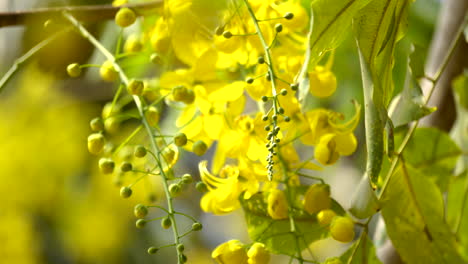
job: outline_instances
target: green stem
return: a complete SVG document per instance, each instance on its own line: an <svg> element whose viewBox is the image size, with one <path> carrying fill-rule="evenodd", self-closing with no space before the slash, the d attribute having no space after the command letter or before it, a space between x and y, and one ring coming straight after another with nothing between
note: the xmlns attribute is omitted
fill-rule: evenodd
<svg viewBox="0 0 468 264"><path fill-rule="evenodd" d="M9 69L3 76L0 81L0 93L2 92L9 81L14 74L19 70L20 66L30 59L34 55L62 34L69 31L69 29L67 29L58 32L40 42L32 48L22 56L16 59L13 64Z"/></svg>
<svg viewBox="0 0 468 264"><path fill-rule="evenodd" d="M155 161L159 167L161 175L163 179L163 186L167 200L169 214L168 215L172 222L172 226L174 238L174 242L176 245L180 243L179 238L180 238L176 221L174 214L175 212L173 205L172 199L173 199L169 191L168 184L168 178L164 172L163 167L160 161L160 150L154 139L153 135L153 131L146 118L143 107L143 103L139 96L133 96L133 99L136 105L142 121L144 127L148 134L151 147L154 153L158 153L158 158L155 159ZM93 44L106 58L108 60L112 62L115 69L118 72L121 79L125 86L128 86L129 80L125 73L123 71L121 67L115 62L116 60L113 54L111 53L95 38L70 14L68 12L64 12L63 14L65 18L69 20L78 30L82 36ZM181 256L179 252L177 252L178 258L178 263L181 264Z"/></svg>

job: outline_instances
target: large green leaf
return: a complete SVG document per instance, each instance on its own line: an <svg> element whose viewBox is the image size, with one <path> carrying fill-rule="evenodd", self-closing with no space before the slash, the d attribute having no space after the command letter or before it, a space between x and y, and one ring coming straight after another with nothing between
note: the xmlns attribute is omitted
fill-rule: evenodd
<svg viewBox="0 0 468 264"><path fill-rule="evenodd" d="M468 172L466 172L461 175L453 178L449 185L447 203L447 221L451 228L454 234L458 235L458 239L462 245L461 252L462 256L468 261Z"/></svg>
<svg viewBox="0 0 468 264"><path fill-rule="evenodd" d="M391 179L382 200L384 202L382 212L383 217L385 221L388 234L398 252L405 263L419 264L464 263L457 251L458 245L455 238L450 229L444 220L444 202L441 193L435 184L419 171L406 164L402 163L393 175Z"/></svg>
<svg viewBox="0 0 468 264"><path fill-rule="evenodd" d="M311 27L308 38L308 45L306 57L298 80L300 84L299 100L303 101L309 90L307 75L308 69L312 68L317 64L327 51L337 48L344 39L349 31L353 19L360 9L370 2L370 0L316 0L311 3L312 13L310 28Z"/></svg>
<svg viewBox="0 0 468 264"><path fill-rule="evenodd" d="M289 219L274 220L267 214L267 206L263 193L258 193L246 200L241 199L241 204L243 208L250 238L254 241L264 243L270 252L280 254L293 255L297 253L297 241L301 251L308 247L313 242L325 238L328 234L328 230L318 224L317 220L315 215L311 215L302 210L296 210L294 217L295 226L297 231L300 235L296 241L296 235L291 232L291 223ZM343 215L344 211L339 204L333 201L332 208L337 214Z"/></svg>
<svg viewBox="0 0 468 264"><path fill-rule="evenodd" d="M462 153L460 149L448 134L435 128L417 128L413 136L407 145L403 153L404 158L406 163L410 164L414 168L421 172L426 178L431 178L439 187L443 191L445 191L458 159ZM402 140L402 134L396 140L397 144L400 144Z"/></svg>
<svg viewBox="0 0 468 264"><path fill-rule="evenodd" d="M369 67L368 63L364 58L363 54L359 48L359 50L363 87L364 92L365 118L366 145L367 151L366 174L374 184L377 182L379 173L380 172L383 156L383 146L385 115L383 107L378 108L372 99L372 93L374 89L374 84Z"/></svg>

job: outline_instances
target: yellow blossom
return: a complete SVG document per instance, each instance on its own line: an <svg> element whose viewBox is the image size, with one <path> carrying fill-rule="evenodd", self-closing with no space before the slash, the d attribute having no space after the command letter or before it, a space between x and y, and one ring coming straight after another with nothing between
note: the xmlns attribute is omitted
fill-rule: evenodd
<svg viewBox="0 0 468 264"><path fill-rule="evenodd" d="M220 245L213 251L211 255L213 259L215 259L217 263L222 264L247 264L247 253L244 246L240 241L236 240L230 240Z"/></svg>

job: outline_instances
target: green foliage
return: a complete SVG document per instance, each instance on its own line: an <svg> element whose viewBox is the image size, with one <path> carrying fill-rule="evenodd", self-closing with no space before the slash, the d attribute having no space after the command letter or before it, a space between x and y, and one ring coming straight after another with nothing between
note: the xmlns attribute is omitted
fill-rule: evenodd
<svg viewBox="0 0 468 264"><path fill-rule="evenodd" d="M457 244L456 239L444 219L444 204L441 192L434 183L427 178L422 172L412 167L411 165L403 163L395 172L383 197L384 204L382 212L386 225L388 234L393 243L403 260L408 263L423 263L427 264L452 263L463 263L463 261L457 252Z"/></svg>
<svg viewBox="0 0 468 264"><path fill-rule="evenodd" d="M448 134L435 128L418 128L411 139L408 143L403 154L405 162L415 168L425 177L433 180L443 192L446 189L456 163L461 154L461 150L451 138ZM397 145L402 141L402 137L400 134L396 139Z"/></svg>
<svg viewBox="0 0 468 264"><path fill-rule="evenodd" d="M447 222L451 228L452 232L456 235L458 240L462 246L460 251L464 259L468 261L468 193L468 172L463 173L465 174L452 178L448 189L447 208Z"/></svg>
<svg viewBox="0 0 468 264"><path fill-rule="evenodd" d="M297 253L297 244L302 252L308 245L314 241L321 239L327 236L328 230L317 222L316 215L311 215L302 210L297 209L294 213L294 219L296 234L291 232L291 223L290 219L273 220L268 214L266 202L262 193L258 193L246 200L241 198L241 204L245 213L246 222L248 227L248 231L250 238L254 241L264 243L268 250L274 253L279 254L293 255ZM333 201L331 209L340 215L344 214L344 211L339 204Z"/></svg>
<svg viewBox="0 0 468 264"><path fill-rule="evenodd" d="M325 53L338 47L340 43L344 40L349 30L353 18L359 11L363 7L371 1L369 0L317 0L312 2L311 6L312 10L311 27L311 31L309 32L308 49L305 62L302 69L300 78L305 78L299 80L301 84L300 88L299 99L303 100L308 93L309 88L308 81L303 73L307 72L307 69L312 68L318 63Z"/></svg>
<svg viewBox="0 0 468 264"><path fill-rule="evenodd" d="M381 264L380 260L377 258L375 248L372 242L369 238L366 233L363 233L358 241L355 242L340 258L344 263L351 264L360 264L364 263L371 264Z"/></svg>

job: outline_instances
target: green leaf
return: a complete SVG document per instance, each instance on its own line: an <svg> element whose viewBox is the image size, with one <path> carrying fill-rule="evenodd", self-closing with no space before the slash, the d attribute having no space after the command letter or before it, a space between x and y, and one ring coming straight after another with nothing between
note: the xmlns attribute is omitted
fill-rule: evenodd
<svg viewBox="0 0 468 264"><path fill-rule="evenodd" d="M454 263L465 263L458 254L456 249L458 245L455 238L444 220L444 202L441 193L435 184L427 178L424 174L407 164L402 163L392 176L388 186L382 198L384 202L382 212L383 217L386 224L388 236L389 236L402 259L406 263L413 263L436 264L445 263L449 264Z"/></svg>
<svg viewBox="0 0 468 264"><path fill-rule="evenodd" d="M433 107L431 108L425 106L424 97L421 89L416 79L414 78L410 68L408 66L408 70L406 76L405 86L402 92L397 96L393 99L390 109L391 119L395 127L405 125L411 122L419 119L431 113L437 109Z"/></svg>
<svg viewBox="0 0 468 264"><path fill-rule="evenodd" d="M349 211L352 215L360 219L368 218L373 215L378 211L379 207L378 200L371 186L369 177L365 174L361 179L358 185L351 198L351 205Z"/></svg>
<svg viewBox="0 0 468 264"><path fill-rule="evenodd" d="M360 238L360 239L355 242L340 258L343 263L352 264L360 264L364 263L371 264L381 264L380 260L377 258L375 248L372 242L369 238L366 233L363 233Z"/></svg>
<svg viewBox="0 0 468 264"><path fill-rule="evenodd" d="M424 70L427 51L421 47L416 45L412 45L412 51L410 55L410 60L409 65L414 78L418 79L424 76L425 74L425 70Z"/></svg>
<svg viewBox="0 0 468 264"><path fill-rule="evenodd" d="M311 23L308 38L308 45L306 58L301 70L298 80L300 84L299 96L299 100L303 101L308 93L309 89L307 74L308 69L313 68L320 60L324 56L326 52L337 48L345 38L349 30L353 18L358 12L358 11L371 1L369 0L314 0L311 6L312 10Z"/></svg>
<svg viewBox="0 0 468 264"><path fill-rule="evenodd" d="M313 242L325 238L328 234L328 230L318 224L315 215L311 215L302 210L298 210L294 216L294 220L297 232L301 235L296 238L296 235L291 232L291 223L289 219L274 220L267 214L267 206L263 193L257 193L247 200L241 199L241 204L243 208L250 238L254 241L264 243L268 250L276 254L294 255L298 251L297 246L298 244L300 252L305 249ZM333 200L332 208L337 214L344 215L344 211L338 203Z"/></svg>
<svg viewBox="0 0 468 264"><path fill-rule="evenodd" d="M458 76L453 82L453 87L457 96L458 102L458 104L464 108L466 110L468 110L468 71L465 71L462 75Z"/></svg>
<svg viewBox="0 0 468 264"><path fill-rule="evenodd" d="M417 128L415 131L413 136L407 145L403 153L404 158L406 163L409 164L423 174L426 178L430 178L437 184L442 191L445 191L458 159L462 153L460 149L447 133L444 132L435 128ZM400 145L404 136L400 135L395 139Z"/></svg>
<svg viewBox="0 0 468 264"><path fill-rule="evenodd" d="M360 16L355 19L354 24L354 28L357 40L363 56L369 67L375 86L372 95L372 99L378 108L383 107L385 108L391 98L393 89L392 72L396 42L403 36L403 32L406 30L407 18L407 12L409 4L409 0L402 1L400 0L374 0L360 12Z"/></svg>
<svg viewBox="0 0 468 264"><path fill-rule="evenodd" d="M383 114L381 114L384 110L379 110L372 99L372 92L374 89L374 84L371 75L368 63L366 61L360 49L359 50L359 56L360 60L364 94L365 116L365 124L367 156L366 167L366 174L374 184L377 182L382 163L383 155L383 145L384 125Z"/></svg>
<svg viewBox="0 0 468 264"><path fill-rule="evenodd" d="M461 175L453 178L449 185L447 203L447 221L451 228L453 233L457 235L459 240L462 245L461 252L462 256L468 261L468 171Z"/></svg>

